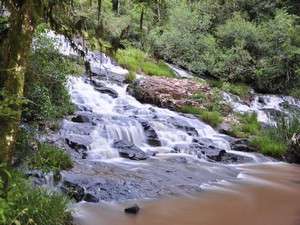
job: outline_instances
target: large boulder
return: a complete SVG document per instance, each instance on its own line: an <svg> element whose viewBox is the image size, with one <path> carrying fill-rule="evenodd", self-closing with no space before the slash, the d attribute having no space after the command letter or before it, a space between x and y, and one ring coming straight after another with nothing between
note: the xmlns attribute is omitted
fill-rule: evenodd
<svg viewBox="0 0 300 225"><path fill-rule="evenodd" d="M288 162L293 163L300 163L300 133L297 134L295 133L289 142L289 146L286 154L286 158Z"/></svg>
<svg viewBox="0 0 300 225"><path fill-rule="evenodd" d="M128 87L127 92L133 96L138 100L145 103L149 103L157 105L161 107L167 108L174 109L188 103L194 105L200 106L200 104L190 98L195 92L210 93L208 92L212 89L206 85L202 83L196 82L186 79L180 79L162 77L150 76L145 76L141 79L138 79L133 82L133 84Z"/></svg>
<svg viewBox="0 0 300 225"><path fill-rule="evenodd" d="M144 160L148 158L147 154L139 148L132 143L128 141L124 140L117 140L113 143L112 147L118 150L120 156L126 158L134 160Z"/></svg>

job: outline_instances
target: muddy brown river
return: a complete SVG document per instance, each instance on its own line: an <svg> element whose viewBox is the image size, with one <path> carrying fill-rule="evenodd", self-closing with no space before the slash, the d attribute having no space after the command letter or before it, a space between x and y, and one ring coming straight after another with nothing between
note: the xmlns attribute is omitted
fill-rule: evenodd
<svg viewBox="0 0 300 225"><path fill-rule="evenodd" d="M82 202L77 205L77 223L84 225L188 225L285 225L300 225L300 166L281 163L267 163L263 164L244 165L240 167L243 172L239 175L239 179L235 181L228 181L202 186L203 191L193 195L183 196L166 196L156 199L132 201L112 203L99 203L95 204ZM124 208L136 202L141 208L138 215L129 215L124 213Z"/></svg>

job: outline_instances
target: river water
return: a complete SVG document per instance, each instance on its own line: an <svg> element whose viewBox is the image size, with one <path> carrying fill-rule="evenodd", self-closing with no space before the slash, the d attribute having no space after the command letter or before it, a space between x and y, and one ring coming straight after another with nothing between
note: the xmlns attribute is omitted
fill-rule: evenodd
<svg viewBox="0 0 300 225"><path fill-rule="evenodd" d="M81 109L89 110L101 117L101 121L95 126L94 131L90 136L93 140L89 147L88 160L103 161L119 166L123 164L126 171L134 170L138 173L144 171L140 176L145 176L145 174L158 169L159 165L165 163L164 157L172 157L179 153L172 153L173 146L177 144L192 143L195 137L199 138L210 139L214 145L227 151L253 158L249 163L221 165L217 163L207 163L204 156L199 157L184 151L180 155L186 157L189 164L201 173L206 169L218 174L229 173L230 168L239 171L238 175L224 179L218 179L214 182L204 182L200 185L201 191L192 194L182 195L161 195L155 198L112 202L89 203L84 201L77 204L77 210L74 216L78 224L87 225L132 225L136 224L147 225L181 225L185 224L226 225L300 225L300 166L273 161L258 154L237 152L231 151L226 138L216 132L209 126L193 118L186 117L171 111L140 103L126 93L126 87L107 82L105 86L115 90L118 94L117 98L97 92L93 87L82 79L75 78L71 80L70 89L74 103ZM155 161L148 160L137 163L130 160L119 160L117 152L111 145L113 139L123 139L133 143L145 151L149 149L156 152ZM143 128L140 124L141 119L148 122L155 130L162 146L158 147L152 146L147 143ZM124 213L124 209L134 203L138 204L141 209L139 215L129 215ZM179 129L173 124L174 120L187 127L194 127L193 134L188 132L192 130ZM153 166L147 173L145 166ZM174 168L181 167L181 164L176 164ZM177 179L173 181L176 187ZM197 159L200 163L196 165Z"/></svg>
<svg viewBox="0 0 300 225"><path fill-rule="evenodd" d="M134 175L141 178L132 181L150 182L155 184L157 189L161 185L172 190L172 186L179 186L198 186L193 193L185 194L181 190L178 195L163 193L152 198L144 199L94 203L82 202L77 203L74 217L76 224L87 225L179 225L300 225L300 166L277 162L259 154L231 152L229 140L215 131L209 126L192 117L175 113L171 111L140 103L126 93L126 87L110 83L106 80L101 82L107 88L112 89L117 93L117 97L97 92L93 87L82 79L72 77L69 84L73 102L78 106L79 113L87 113L98 119L91 132L74 133L74 126L80 126L68 120L64 121L64 128L61 134L92 141L88 146L86 160L79 163L87 164L86 168L91 168L92 162L100 161L113 165L115 170L119 169L119 179L133 179ZM300 108L300 102L285 96L257 95L251 104L246 104L238 98L225 93L224 98L239 112L246 112L257 111L260 121L266 123L271 120L268 111L274 109L282 111L281 103L287 102L291 105ZM195 139L208 143L216 148L223 149L228 152L249 158L250 160L243 164L226 164L207 162L206 155L189 151L185 146L193 144ZM116 150L112 146L113 140L124 140L134 144L144 151L150 150L156 152L156 156L138 163L126 159L121 160ZM127 71L113 64L110 59L101 54L89 52L87 58L91 64L92 70L101 75L124 75ZM59 49L65 55L75 54L64 37L51 34L47 36L51 36L60 42ZM151 134L160 142L159 146L153 145L145 133L143 124L149 126L156 132ZM141 209L138 215L129 215L124 213L124 209L134 203L138 204ZM162 179L157 184L151 173ZM179 155L184 157L186 162L177 161ZM175 73L183 74L177 67ZM100 170L92 167L93 172ZM185 72L183 77L190 77ZM97 174L91 174L97 179ZM160 172L169 172L166 175ZM178 151L174 153L175 146ZM106 171L109 176L114 176ZM176 174L176 170L182 172ZM170 180L169 183L162 180ZM164 171L165 166L168 171Z"/></svg>
<svg viewBox="0 0 300 225"><path fill-rule="evenodd" d="M135 201L141 208L138 215L128 215L123 212L124 208L132 203L132 201L119 203L98 203L96 204L83 202L78 204L78 211L76 215L82 225L151 225L249 225L300 225L300 166L292 165L281 163L267 163L265 164L256 164L241 166L245 172L239 175L239 180L232 182L223 182L210 186L203 186L203 190L194 195L184 196L173 196L163 197L153 200L143 200Z"/></svg>

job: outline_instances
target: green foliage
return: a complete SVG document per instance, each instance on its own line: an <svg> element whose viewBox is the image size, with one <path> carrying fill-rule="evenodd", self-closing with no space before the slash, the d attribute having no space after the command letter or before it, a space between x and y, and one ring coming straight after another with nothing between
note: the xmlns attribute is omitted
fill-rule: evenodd
<svg viewBox="0 0 300 225"><path fill-rule="evenodd" d="M200 115L201 119L206 122L213 127L215 127L220 123L222 122L222 118L219 112L214 111L212 112L190 105L185 104L178 110L185 113L189 113L197 115Z"/></svg>
<svg viewBox="0 0 300 225"><path fill-rule="evenodd" d="M300 122L299 111L294 111L296 112L290 112L293 113L289 116L285 116L283 115L277 118L276 122L276 126L273 127L268 131L270 136L274 139L279 140L281 140L287 142L290 140L294 133L300 133Z"/></svg>
<svg viewBox="0 0 300 225"><path fill-rule="evenodd" d="M6 190L3 190L0 186L0 223L3 224L65 224L71 220L71 213L68 199L61 194L47 191L41 187L33 187L31 181L25 179L23 174L19 171L14 170L10 172L10 178ZM1 177L0 179L0 183L2 183ZM5 194L2 192L5 191Z"/></svg>
<svg viewBox="0 0 300 225"><path fill-rule="evenodd" d="M119 63L124 66L131 71L132 71L136 72L140 70L142 63L143 60L145 56L144 56L143 52L138 49L134 48L129 48L125 50L121 50L121 49L117 51L116 58Z"/></svg>
<svg viewBox="0 0 300 225"><path fill-rule="evenodd" d="M158 76L170 77L174 77L174 74L172 70L169 66L164 63L165 62L161 60L157 63L154 63L150 61L143 62L142 65L142 71L146 73L146 74Z"/></svg>
<svg viewBox="0 0 300 225"><path fill-rule="evenodd" d="M283 8L288 3L281 1L272 2L266 1L216 1L210 0L189 2L185 1L178 2L174 0L169 2L168 17L162 27L156 27L150 32L149 39L152 43L155 54L198 74L209 75L216 78L232 82L241 81L252 85L255 89L265 92L284 92L287 87L293 88L300 86L299 51L300 46L299 31L299 17L281 9L275 9L279 7ZM244 90L232 90L240 94Z"/></svg>
<svg viewBox="0 0 300 225"><path fill-rule="evenodd" d="M15 109L19 106L24 104L27 103L27 99L9 95L5 88L1 88L3 89L0 89L0 119L5 120L5 118L18 117L20 113L20 111Z"/></svg>
<svg viewBox="0 0 300 225"><path fill-rule="evenodd" d="M209 80L208 83L211 87L215 87L221 89L226 92L229 92L233 94L237 95L241 97L248 93L250 89L249 88L248 86L242 83L237 83L225 82L221 80Z"/></svg>
<svg viewBox="0 0 300 225"><path fill-rule="evenodd" d="M262 154L278 157L282 156L287 149L286 143L285 142L277 141L268 136L259 136L261 137L256 137L251 139L249 143L249 145L255 147L260 150Z"/></svg>
<svg viewBox="0 0 300 225"><path fill-rule="evenodd" d="M32 145L36 143L36 139L34 135L34 128L32 127L27 128L23 127L20 127L17 138L16 143L14 154L15 160L14 165L19 165L25 162L28 155L32 154L32 150L33 146Z"/></svg>
<svg viewBox="0 0 300 225"><path fill-rule="evenodd" d="M73 64L71 60L61 55L55 48L50 39L46 37L44 33L37 33L38 37L32 48L29 58L30 66L29 71L27 74L25 86L25 94L29 101L27 105L28 110L24 116L26 119L33 120L47 119L56 118L66 114L72 113L76 108L70 103L70 97L66 85L68 75L74 72L80 72Z"/></svg>
<svg viewBox="0 0 300 225"><path fill-rule="evenodd" d="M130 72L125 75L125 80L130 83L131 82L136 78L136 73L131 71L128 71Z"/></svg>
<svg viewBox="0 0 300 225"><path fill-rule="evenodd" d="M129 49L122 50L118 50L116 57L117 61L128 69L133 72L138 72L142 71L147 74L150 75L162 76L169 77L174 77L174 74L172 70L167 66L163 60L159 60L158 63L157 63L146 54L144 54L141 50L134 48L127 48Z"/></svg>
<svg viewBox="0 0 300 225"><path fill-rule="evenodd" d="M48 172L52 171L55 173L59 172L61 170L67 169L72 167L72 161L69 155L68 155L62 151L62 150L55 146L43 143L41 144L40 144L37 152L33 152L32 154L27 157L26 163L29 169L32 170L41 170L44 172Z"/></svg>
<svg viewBox="0 0 300 225"><path fill-rule="evenodd" d="M300 88L298 87L294 87L296 88L292 88L287 90L287 94L292 96L296 98L300 98Z"/></svg>
<svg viewBox="0 0 300 225"><path fill-rule="evenodd" d="M290 140L294 133L300 133L300 119L297 112L288 117L282 116L278 118L276 126L271 127L268 129L261 132L259 136L254 138L250 140L250 145L257 148L264 154L265 154L277 157L282 157L287 149L288 141Z"/></svg>
<svg viewBox="0 0 300 225"><path fill-rule="evenodd" d="M25 126L25 125L19 129L16 145L16 148L14 156L15 160L15 165L22 165L30 170L40 170L47 173L51 171L58 175L58 171L68 169L72 167L72 161L69 155L56 146L45 143L40 143L35 136L36 128L33 126Z"/></svg>
<svg viewBox="0 0 300 225"><path fill-rule="evenodd" d="M222 86L222 89L227 92L229 92L233 94L237 95L241 97L248 93L249 91L249 87L244 84L240 83L234 83L224 82Z"/></svg>
<svg viewBox="0 0 300 225"><path fill-rule="evenodd" d="M293 15L289 15L285 10L277 10L275 17L260 24L259 28L262 36L259 45L260 50L262 53L261 57L257 61L256 69L254 71L255 79L257 83L257 87L261 90L267 90L272 92L277 91L283 92L288 87L299 87L300 83L300 61L299 55L300 41L299 37L300 27L296 21L300 19Z"/></svg>
<svg viewBox="0 0 300 225"><path fill-rule="evenodd" d="M256 112L252 112L251 114L246 113L242 114L237 114L240 124L236 124L232 125L231 135L237 137L245 138L250 136L259 134L261 130L261 125L257 120L257 114Z"/></svg>

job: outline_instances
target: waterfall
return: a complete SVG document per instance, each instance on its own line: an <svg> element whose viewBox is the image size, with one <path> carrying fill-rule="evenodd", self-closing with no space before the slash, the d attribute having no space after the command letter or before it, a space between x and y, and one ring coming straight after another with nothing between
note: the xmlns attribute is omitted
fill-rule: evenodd
<svg viewBox="0 0 300 225"><path fill-rule="evenodd" d="M230 150L230 145L228 141L215 131L208 125L200 121L196 118L189 118L167 109L163 109L147 104L143 104L139 102L134 98L126 93L126 85L121 86L107 81L103 81L104 85L116 91L118 96L114 98L108 94L99 92L91 85L82 78L71 77L69 81L69 88L72 98L72 102L77 105L79 110L88 112L96 115L102 119L97 122L91 135L92 142L89 146L89 157L93 159L105 159L118 157L117 151L111 147L114 140L125 140L134 144L143 150L152 150L158 153L168 153L174 151L174 146L184 143L186 145L193 144L194 138L203 139L208 139L218 148L226 150ZM162 146L152 146L147 142L148 136L143 123L151 128L152 136L160 142Z"/></svg>

